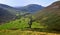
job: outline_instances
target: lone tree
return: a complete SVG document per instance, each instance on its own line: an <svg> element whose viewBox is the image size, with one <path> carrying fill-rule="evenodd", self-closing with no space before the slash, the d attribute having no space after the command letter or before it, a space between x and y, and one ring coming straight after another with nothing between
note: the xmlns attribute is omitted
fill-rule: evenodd
<svg viewBox="0 0 60 35"><path fill-rule="evenodd" d="M30 19L29 23L28 21L29 27L30 29L33 21L32 16L29 17Z"/></svg>

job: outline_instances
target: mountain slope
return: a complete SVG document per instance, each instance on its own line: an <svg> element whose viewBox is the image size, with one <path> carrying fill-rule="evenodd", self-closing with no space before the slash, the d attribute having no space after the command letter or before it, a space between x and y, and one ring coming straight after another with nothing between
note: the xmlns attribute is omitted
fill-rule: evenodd
<svg viewBox="0 0 60 35"><path fill-rule="evenodd" d="M60 1L58 1L51 4L51 5L42 10L37 13L36 12L35 19L40 22L44 25L44 24L48 26L49 29L60 30Z"/></svg>
<svg viewBox="0 0 60 35"><path fill-rule="evenodd" d="M17 13L15 9L14 8L7 5L1 4L0 5L0 24L8 21L12 20L16 17L16 13Z"/></svg>

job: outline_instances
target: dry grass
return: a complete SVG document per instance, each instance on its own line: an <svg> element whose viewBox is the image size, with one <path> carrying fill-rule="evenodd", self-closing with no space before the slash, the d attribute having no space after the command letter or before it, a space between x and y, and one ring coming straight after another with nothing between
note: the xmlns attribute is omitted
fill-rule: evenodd
<svg viewBox="0 0 60 35"><path fill-rule="evenodd" d="M54 33L53 33L41 32L31 31L27 31L15 30L1 30L0 33L0 35L60 35L60 34Z"/></svg>

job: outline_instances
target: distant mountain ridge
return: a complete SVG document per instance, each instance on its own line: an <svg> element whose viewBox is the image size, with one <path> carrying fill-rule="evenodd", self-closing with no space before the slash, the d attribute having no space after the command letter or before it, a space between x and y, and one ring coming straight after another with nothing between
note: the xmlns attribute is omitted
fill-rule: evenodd
<svg viewBox="0 0 60 35"><path fill-rule="evenodd" d="M26 6L20 7L16 7L17 10L28 12L33 13L38 11L39 10L43 9L44 7L40 5L35 4L31 4Z"/></svg>
<svg viewBox="0 0 60 35"><path fill-rule="evenodd" d="M0 4L0 7L8 8L12 8L12 7L4 4Z"/></svg>

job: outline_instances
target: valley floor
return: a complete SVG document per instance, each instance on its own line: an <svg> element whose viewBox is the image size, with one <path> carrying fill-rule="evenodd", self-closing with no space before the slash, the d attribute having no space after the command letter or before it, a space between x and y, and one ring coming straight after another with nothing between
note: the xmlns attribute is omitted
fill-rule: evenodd
<svg viewBox="0 0 60 35"><path fill-rule="evenodd" d="M43 32L31 31L27 31L15 30L0 30L0 35L60 35L60 34L56 33L53 33Z"/></svg>
<svg viewBox="0 0 60 35"><path fill-rule="evenodd" d="M21 18L23 19L18 19L14 21L10 21L10 22L0 25L0 35L60 35L60 33L52 33L46 32L47 30L46 31L46 26L42 26L40 23L36 22L36 21L32 23L31 28L29 28L29 23L28 25L29 19L30 18Z"/></svg>

